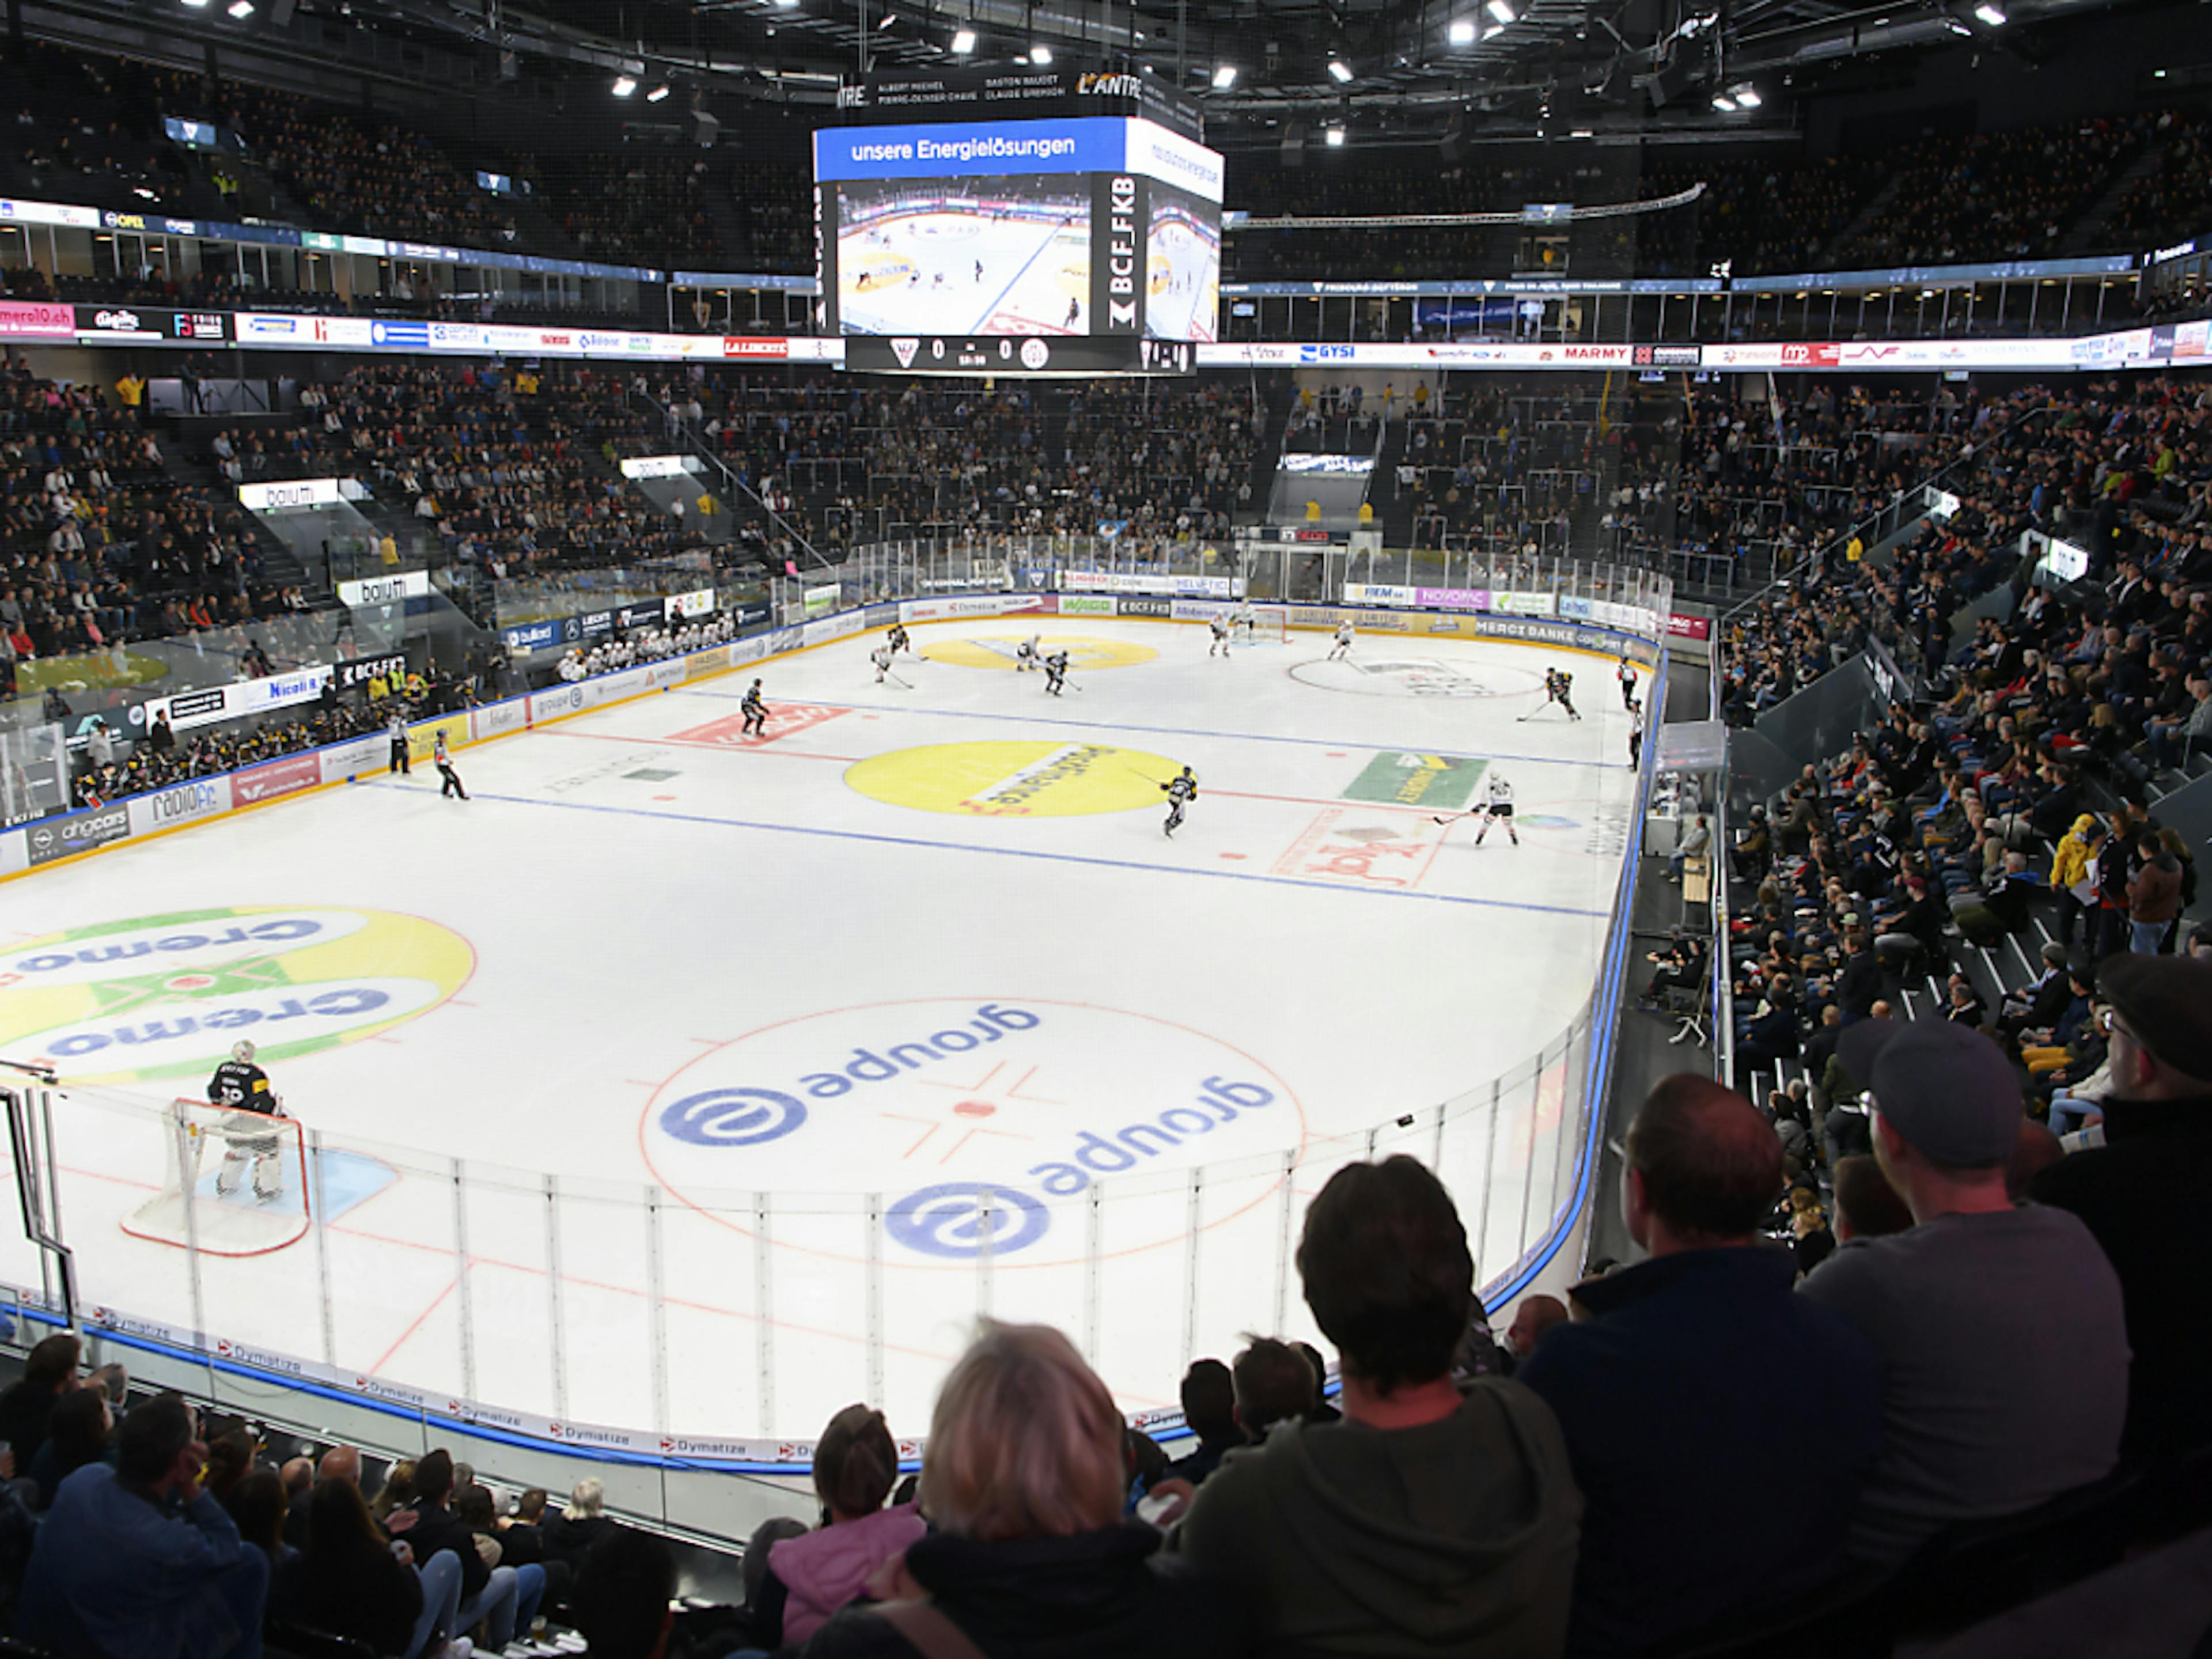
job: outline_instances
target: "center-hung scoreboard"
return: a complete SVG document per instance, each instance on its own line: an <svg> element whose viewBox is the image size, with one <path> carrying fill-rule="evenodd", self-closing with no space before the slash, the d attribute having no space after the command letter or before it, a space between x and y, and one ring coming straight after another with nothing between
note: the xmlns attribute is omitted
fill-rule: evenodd
<svg viewBox="0 0 2212 1659"><path fill-rule="evenodd" d="M842 89L842 125L814 134L817 242L823 328L845 337L847 368L859 372L1079 376L1194 372L1198 344L1217 337L1223 159L1201 143L1196 110L1134 76L1030 71L877 78Z"/></svg>

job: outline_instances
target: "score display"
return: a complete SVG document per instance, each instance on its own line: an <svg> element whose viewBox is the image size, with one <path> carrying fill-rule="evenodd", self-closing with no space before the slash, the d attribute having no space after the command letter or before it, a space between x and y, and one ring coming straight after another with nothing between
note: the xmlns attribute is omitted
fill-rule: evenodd
<svg viewBox="0 0 2212 1659"><path fill-rule="evenodd" d="M1145 343L1211 342L1216 337L1220 261L1221 156L1147 119L1092 116L1028 121L960 121L819 130L815 136L818 246L824 328L852 337L880 337L894 346L848 354L848 362L893 371L975 374L984 356L995 374L1176 373L1194 354L1143 350ZM988 344L999 339L1015 343L1003 354Z"/></svg>

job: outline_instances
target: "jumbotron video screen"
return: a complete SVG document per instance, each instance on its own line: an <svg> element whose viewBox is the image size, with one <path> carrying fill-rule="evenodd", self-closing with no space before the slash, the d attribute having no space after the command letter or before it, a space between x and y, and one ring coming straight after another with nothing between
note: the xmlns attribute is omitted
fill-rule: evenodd
<svg viewBox="0 0 2212 1659"><path fill-rule="evenodd" d="M827 129L815 134L825 325L857 341L888 340L886 368L952 371L982 366L1074 373L1139 365L1173 368L1189 356L1146 348L1143 342L1200 343L1216 339L1220 269L1221 156L1190 139L1141 118L1084 117L1051 120L963 122ZM848 360L866 367L887 349L864 347ZM1116 351L1083 350L1081 342L1125 341Z"/></svg>

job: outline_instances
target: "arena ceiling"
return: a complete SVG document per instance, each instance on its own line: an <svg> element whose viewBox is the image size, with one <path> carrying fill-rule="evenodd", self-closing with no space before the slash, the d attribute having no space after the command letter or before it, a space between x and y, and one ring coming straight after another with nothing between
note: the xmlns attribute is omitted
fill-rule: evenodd
<svg viewBox="0 0 2212 1659"><path fill-rule="evenodd" d="M603 0L512 0L504 15L509 27L541 24L708 83L744 82L787 99L825 100L837 81L872 65L1013 65L1042 52L1057 65L1135 70L1177 86L1206 106L1210 131L1232 144L1289 125L1353 120L1365 129L1463 127L1475 137L1490 115L1510 118L1526 137L1531 121L1639 137L1658 132L1717 137L1790 125L1791 93L1854 76L1874 79L1899 55L1958 46L2048 56L2054 37L2094 13L2160 5L2169 0L664 0L611 6ZM1713 100L1749 84L1753 96L1734 110L1715 109Z"/></svg>

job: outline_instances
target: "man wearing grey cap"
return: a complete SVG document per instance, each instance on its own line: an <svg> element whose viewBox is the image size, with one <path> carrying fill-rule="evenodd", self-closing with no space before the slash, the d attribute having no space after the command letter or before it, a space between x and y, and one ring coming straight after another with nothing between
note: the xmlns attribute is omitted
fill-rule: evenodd
<svg viewBox="0 0 2212 1659"><path fill-rule="evenodd" d="M2039 1174L2027 1189L2032 1200L2073 1212L2086 1224L2115 1267L2124 1294L2128 1335L2134 1356L2123 1453L2133 1464L2160 1464L2212 1439L2203 1359L2212 1322L2212 1282L2201 1269L2207 1197L2212 1191L2212 959L2123 954L2102 963L2104 994L2110 1006L2110 1092L2103 1103L2105 1146L2074 1155Z"/></svg>
<svg viewBox="0 0 2212 1659"><path fill-rule="evenodd" d="M1863 1561L1892 1565L1950 1523L2015 1512L2108 1474L2116 1465L2127 1397L2129 1357L2119 1281L2086 1224L2062 1210L2012 1206L2005 1176L2024 1121L2020 1084L2001 1049L1980 1032L1947 1021L1865 1022L1844 1032L1838 1055L1854 1076L1866 1079L1876 1158L1916 1221L1905 1232L1844 1244L1805 1280L1799 1292L1851 1317L1874 1342L1884 1366L1884 1446L1854 1521L1850 1552Z"/></svg>

